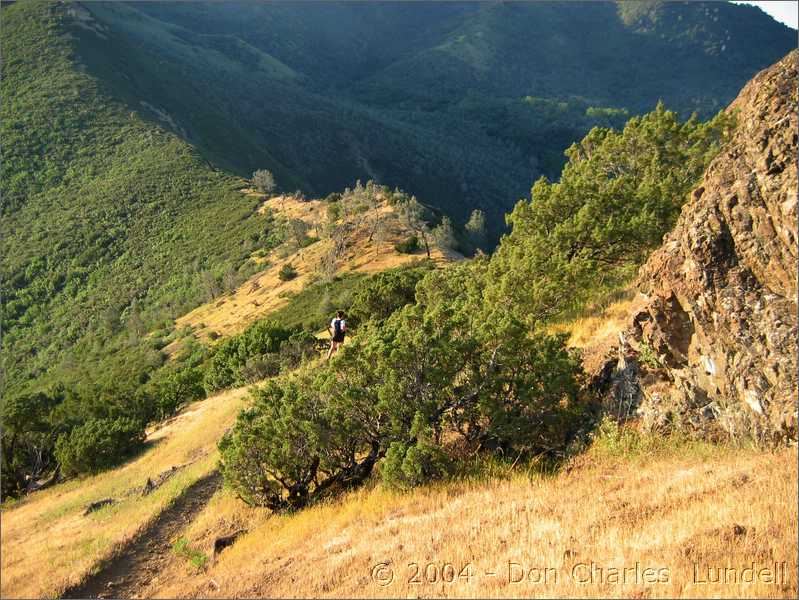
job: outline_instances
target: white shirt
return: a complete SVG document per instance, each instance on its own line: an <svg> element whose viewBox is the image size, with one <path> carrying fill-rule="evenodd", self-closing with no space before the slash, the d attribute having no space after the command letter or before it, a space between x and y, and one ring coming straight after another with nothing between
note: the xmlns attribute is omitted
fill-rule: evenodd
<svg viewBox="0 0 799 600"><path fill-rule="evenodd" d="M335 324L336 320L340 320L341 322L341 331L346 331L346 323L344 319L339 319L335 318L331 321L330 325L330 329L334 331L335 333Z"/></svg>

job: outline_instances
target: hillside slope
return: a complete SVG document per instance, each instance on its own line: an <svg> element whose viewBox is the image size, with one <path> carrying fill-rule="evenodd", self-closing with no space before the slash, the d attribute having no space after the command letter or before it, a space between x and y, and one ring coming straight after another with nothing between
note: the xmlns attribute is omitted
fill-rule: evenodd
<svg viewBox="0 0 799 600"><path fill-rule="evenodd" d="M681 448L623 458L604 456L599 448L560 475L550 478L510 472L495 478L426 488L402 495L378 488L351 494L340 501L288 516L241 520L241 504L223 493L216 497L185 532L193 547L206 550L215 536L243 526L249 530L232 548L221 553L210 568L195 574L178 558L143 591L147 597L527 597L793 597L796 593L796 546L797 511L793 496L797 483L796 449L766 455L736 450ZM707 581L707 567L749 567L754 559L758 565L786 564L779 582L710 584L695 579L695 564ZM640 572L655 568L662 583L646 582Z"/></svg>
<svg viewBox="0 0 799 600"><path fill-rule="evenodd" d="M563 163L563 150L594 125L623 124L626 115L650 111L659 99L686 116L696 109L705 118L728 103L748 78L795 46L795 33L756 9L724 3L646 3L637 9L611 2L573 3L427 3L410 7L400 3L327 3L310 7L301 3L129 3L85 2L88 26L75 31L79 52L89 71L121 100L190 141L215 164L247 177L256 168L271 168L286 189L300 188L310 195L323 196L361 179L404 188L464 223L471 208L482 207L495 234L502 230L502 216L541 173L556 178Z"/></svg>
<svg viewBox="0 0 799 600"><path fill-rule="evenodd" d="M186 412L150 433L147 450L121 468L38 492L3 510L2 596L6 598L56 596L186 597L514 597L540 595L551 597L791 597L796 595L797 457L795 448L772 453L689 443L671 438L645 438L611 429L588 452L555 476L538 475L534 466L498 467L489 475L398 493L375 485L293 515L273 515L264 509L249 509L227 489L218 489L212 471L217 460L216 441L245 402L244 390L234 390L192 405ZM748 567L753 560L765 568L784 563L779 581L712 585L694 581L693 567ZM647 568L668 570L667 577L658 584L645 584L639 572ZM233 546L214 553L215 539L237 533ZM110 498L116 501L84 516L88 504ZM142 497L148 477L157 482L159 474L165 483ZM601 574L631 568L626 582ZM532 569L550 569L545 581Z"/></svg>
<svg viewBox="0 0 799 600"><path fill-rule="evenodd" d="M254 198L237 193L245 183L210 166L249 176L254 168L271 168L284 189L302 188L318 196L368 178L417 193L423 201L464 222L473 208L483 208L494 237L501 231L503 214L539 174L558 175L564 148L593 125L621 124L628 113L650 108L659 94L678 109L713 112L749 75L792 44L791 32L756 10L739 6L648 5L647 10L630 13L609 2L555 10L549 4L427 4L422 7L341 3L309 7L293 3L172 5L167 3L50 3L35 1L3 5L2 193L4 201L2 257L5 387L16 394L58 383L94 382L102 372L108 381L141 381L164 359L145 332L170 329L175 319L209 298L203 282L225 280L234 289L259 269L251 255L275 242ZM688 78L658 78L665 49L677 58L671 63ZM632 56L631 71L617 72L617 55ZM618 82L639 79L641 86L621 89ZM676 22L692 24L682 35Z"/></svg>
<svg viewBox="0 0 799 600"><path fill-rule="evenodd" d="M206 481L214 472L218 458L216 443L243 406L246 389L229 391L191 406L180 415L149 432L146 447L139 455L117 469L91 477L72 480L49 489L36 492L15 504L3 508L1 597L51 597L61 595L67 588L77 585L93 569L130 549L126 545L142 533L174 504L189 500L198 494L197 483ZM89 505L104 500L113 500L88 513ZM147 481L158 485L147 492Z"/></svg>
<svg viewBox="0 0 799 600"><path fill-rule="evenodd" d="M174 321L176 329L190 327L195 338L206 341L210 338L229 336L241 331L258 318L265 316L286 305L292 297L308 286L323 279L322 265L336 243L329 235L304 248L299 248L294 240L289 239L267 253L257 257L262 270L222 297L198 307ZM336 262L338 277L351 277L382 271L427 258L424 247L412 253L400 253L395 248L396 244L408 238L412 234L396 209L382 199L371 217L364 219L362 215L339 218L334 226L346 231L345 246ZM270 214L271 218L284 223L302 221L311 235L321 235L328 226L327 210L330 205L322 200L299 200L291 196L277 196L261 201L258 212ZM441 265L464 259L457 251L442 247L430 238L430 259L435 263ZM296 271L296 277L286 281L280 279L280 270L288 265ZM371 236L371 221L379 217L381 227L379 236ZM262 194L247 192L252 196L263 198Z"/></svg>
<svg viewBox="0 0 799 600"><path fill-rule="evenodd" d="M3 141L0 182L3 204L0 272L2 276L4 395L57 382L135 381L163 359L143 334L190 310L203 296L202 277L246 278L256 266L248 259L252 252L269 244L268 223L257 211L258 202L239 193L244 181L211 168L195 149L174 133L142 117L136 108L120 103L99 80L89 74L76 49L76 32L87 26L76 6L24 1L2 8L4 63L0 124Z"/></svg>

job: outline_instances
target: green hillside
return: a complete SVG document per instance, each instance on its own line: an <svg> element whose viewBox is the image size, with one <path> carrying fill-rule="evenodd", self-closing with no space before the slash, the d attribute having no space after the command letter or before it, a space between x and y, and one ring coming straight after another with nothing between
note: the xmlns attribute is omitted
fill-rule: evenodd
<svg viewBox="0 0 799 600"><path fill-rule="evenodd" d="M59 382L84 385L142 381L164 360L160 350L178 315L242 280L257 267L248 258L254 250L274 245L278 234L265 217L254 214L255 201L237 192L255 168L270 168L282 188L322 196L368 178L407 190L463 225L473 209L483 208L494 240L503 229L505 213L542 173L556 180L566 159L562 151L596 125L620 127L631 115L651 110L659 97L684 116L695 109L706 117L728 102L743 82L794 44L794 32L751 7L711 3L319 3L48 3L33 1L2 5L2 158L3 236L2 257L5 390L15 393Z"/></svg>
<svg viewBox="0 0 799 600"><path fill-rule="evenodd" d="M72 31L80 60L111 94L147 118L187 140L212 164L245 177L258 168L272 169L282 187L321 196L344 188L360 178L406 189L464 223L475 206L485 211L495 240L504 226L504 214L541 174L556 179L564 163L563 151L595 125L621 126L629 116L651 111L659 99L686 118L693 110L708 118L729 102L748 78L795 46L795 33L755 8L721 3L493 3L315 3L213 3L91 2Z"/></svg>
<svg viewBox="0 0 799 600"><path fill-rule="evenodd" d="M174 318L207 298L202 284L210 279L241 280L252 268L247 259L254 249L270 243L268 222L253 213L256 203L236 191L244 182L214 169L182 138L152 123L133 107L121 102L81 64L71 26L75 19L67 6L30 2L2 8L4 69L2 81L2 162L3 234L2 238L3 352L6 392L51 382L134 381L148 368L163 359L144 333L172 322Z"/></svg>
<svg viewBox="0 0 799 600"><path fill-rule="evenodd" d="M474 206L484 209L495 234L504 226L504 214L541 174L556 179L564 163L563 151L595 125L622 126L628 116L652 111L659 100L685 117L695 110L705 119L724 107L751 76L795 47L795 33L756 8L725 3L602 2L368 3L332 2L308 6L301 3L141 3L129 4L129 8L152 18L140 29L134 12L117 19L126 8L98 3L87 5L98 20L114 28L115 45L123 34L135 40L135 54L149 48L158 59L136 67L140 77L160 77L172 59L177 76L167 79L183 99L196 94L196 102L226 124L227 137L195 130L201 148L216 162L218 153L235 171L246 175L261 162L282 173L283 183L323 195L361 178L408 189L463 223ZM219 70L195 65L207 60L209 39L240 40L297 75L277 77L218 45L216 49L243 67ZM167 109L186 130L198 125L198 112L164 100ZM178 53L164 36L152 34L156 22L169 29L185 51ZM164 96L142 87L135 91L142 98ZM194 85L204 81L224 81L224 92L219 85ZM240 126L248 135L234 136L232 129ZM179 91L183 85L192 85L190 95Z"/></svg>

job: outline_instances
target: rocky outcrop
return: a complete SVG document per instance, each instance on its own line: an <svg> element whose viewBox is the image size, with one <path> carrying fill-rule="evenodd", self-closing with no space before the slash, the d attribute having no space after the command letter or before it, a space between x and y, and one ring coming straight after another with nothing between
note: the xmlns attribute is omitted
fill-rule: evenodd
<svg viewBox="0 0 799 600"><path fill-rule="evenodd" d="M684 208L676 226L639 272L638 288L646 296L646 308L636 313L619 349L623 370L604 375L626 390L637 390L637 411L649 428L679 427L708 435L723 435L735 438L754 437L761 441L776 441L797 436L797 54L796 50L749 82L728 109L737 112L737 128L732 140L713 161ZM632 389L629 384L631 364L638 375Z"/></svg>

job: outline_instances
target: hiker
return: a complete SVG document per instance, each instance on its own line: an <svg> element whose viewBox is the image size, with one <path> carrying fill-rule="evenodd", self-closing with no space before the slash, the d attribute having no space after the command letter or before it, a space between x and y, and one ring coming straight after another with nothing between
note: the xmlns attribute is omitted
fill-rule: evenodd
<svg viewBox="0 0 799 600"><path fill-rule="evenodd" d="M346 329L346 322L344 319L344 312L340 310L336 312L336 317L330 322L329 330L332 336L331 343L327 356L329 360L334 352L336 352L345 339Z"/></svg>

